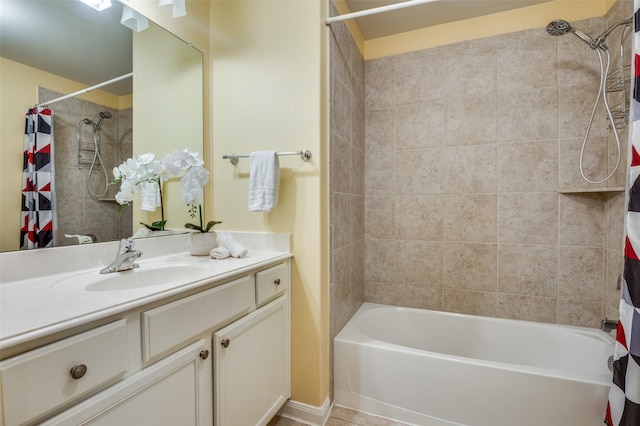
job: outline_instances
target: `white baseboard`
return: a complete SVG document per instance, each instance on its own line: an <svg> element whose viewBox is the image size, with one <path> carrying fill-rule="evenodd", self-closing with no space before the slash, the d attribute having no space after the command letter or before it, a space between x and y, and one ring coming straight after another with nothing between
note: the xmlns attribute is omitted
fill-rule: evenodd
<svg viewBox="0 0 640 426"><path fill-rule="evenodd" d="M330 416L332 405L328 396L320 407L314 406L291 400L287 401L278 414L283 417L289 418L301 422L314 426L323 426Z"/></svg>

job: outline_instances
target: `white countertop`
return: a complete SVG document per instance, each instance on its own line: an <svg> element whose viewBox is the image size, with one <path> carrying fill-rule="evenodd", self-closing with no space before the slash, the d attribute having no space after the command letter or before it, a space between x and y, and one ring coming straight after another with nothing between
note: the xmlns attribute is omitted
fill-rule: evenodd
<svg viewBox="0 0 640 426"><path fill-rule="evenodd" d="M135 247L143 250L143 257L137 262L140 266L137 270L101 275L97 267L69 268L65 272L61 272L60 262L55 259L60 253L53 249L40 250L39 256L46 255L50 263L57 266L55 273L48 273L36 265L31 266L34 272L30 274L27 264L24 274L31 275L23 279L5 279L18 277L16 259L26 260L18 254L1 257L2 275L0 282L0 350L129 310L171 296L209 284L213 281L221 281L244 272L291 258L288 246L288 235L276 234L276 242L271 241L270 234L259 234L257 239L251 234L232 234L249 249L246 257L217 260L204 256L192 256L186 251L168 253L159 246L168 241L175 250L183 250L185 237L157 237L147 243L146 251L143 242ZM177 279L161 284L132 289L108 291L88 291L77 285L68 285L69 279L90 281L119 274L132 274L159 266L166 267L171 265L179 265L188 271ZM81 246L73 251L65 250L64 255L83 256ZM115 256L116 244L103 243L110 244L111 253ZM146 257L147 252L156 255ZM193 272L187 270L193 264ZM81 260L74 264L84 264Z"/></svg>

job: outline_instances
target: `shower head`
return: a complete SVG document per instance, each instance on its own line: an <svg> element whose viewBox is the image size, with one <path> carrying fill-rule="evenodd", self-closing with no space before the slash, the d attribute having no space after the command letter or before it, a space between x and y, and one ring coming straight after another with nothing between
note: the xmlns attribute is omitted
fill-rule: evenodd
<svg viewBox="0 0 640 426"><path fill-rule="evenodd" d="M563 35L571 31L572 27L566 20L558 19L551 22L547 25L546 30L548 34L554 36L558 36Z"/></svg>
<svg viewBox="0 0 640 426"><path fill-rule="evenodd" d="M100 129L101 126L103 121L105 118L108 119L112 117L112 115L110 112L106 111L101 111L99 114L100 118L95 128L96 131Z"/></svg>
<svg viewBox="0 0 640 426"><path fill-rule="evenodd" d="M547 24L546 30L549 35L556 36L560 36L566 34L570 32L574 34L588 45L594 50L599 47L606 48L598 44L596 44L595 40L580 30L571 26L566 20L557 19Z"/></svg>
<svg viewBox="0 0 640 426"><path fill-rule="evenodd" d="M108 119L112 117L111 113L107 111L101 111L99 114L100 118L98 122L97 123L90 119L86 118L82 119L81 122L85 124L90 125L94 128L94 131L98 131L100 128L104 119Z"/></svg>

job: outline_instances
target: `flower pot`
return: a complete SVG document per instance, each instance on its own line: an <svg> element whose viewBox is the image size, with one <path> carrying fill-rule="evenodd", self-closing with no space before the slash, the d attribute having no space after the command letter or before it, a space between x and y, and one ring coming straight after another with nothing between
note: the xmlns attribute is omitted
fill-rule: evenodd
<svg viewBox="0 0 640 426"><path fill-rule="evenodd" d="M196 256L200 256L209 255L212 249L217 246L217 236L215 232L209 232L205 233L199 232L194 232L190 234L190 239L189 250L190 254Z"/></svg>

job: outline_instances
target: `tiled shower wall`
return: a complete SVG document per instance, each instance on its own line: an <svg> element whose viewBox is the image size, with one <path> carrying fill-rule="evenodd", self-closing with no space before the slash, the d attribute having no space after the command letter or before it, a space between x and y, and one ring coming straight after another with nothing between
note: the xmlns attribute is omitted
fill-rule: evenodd
<svg viewBox="0 0 640 426"><path fill-rule="evenodd" d="M354 52L344 48L339 29L333 28L341 57L332 54L332 118L343 117L332 128L332 215L333 235L332 323L336 329L359 301L358 250L361 245L359 224L364 216L364 297L366 301L448 311L574 325L597 326L604 315L617 319L617 278L622 269L622 243L627 129L620 132L623 143L622 167L613 180L600 186L583 183L578 171L580 148L599 83L598 59L594 51L572 34L552 38L542 28L460 43L369 61L365 64L365 174L363 211L357 176L362 147L356 129L359 101L353 62ZM602 109L593 124L585 156L585 168L592 178L601 178L617 154ZM632 2L619 0L606 17L572 23L590 34L601 34L612 22L632 16Z"/></svg>
<svg viewBox="0 0 640 426"><path fill-rule="evenodd" d="M364 199L365 145L364 82L365 70L364 60L343 23L331 25L331 60L331 198L331 339L335 336L351 317L364 301L364 254L365 250L364 231ZM332 15L336 14L335 10L331 10Z"/></svg>
<svg viewBox="0 0 640 426"><path fill-rule="evenodd" d="M112 172L113 168L132 155L132 109L115 110L90 102L76 98L71 98L51 105L53 116L55 176L58 228L58 245L78 244L76 239L65 238L64 234L94 234L99 242L112 241L132 235L132 212L130 208L122 210L114 199L118 186L110 185L105 196L95 197L90 194L87 185L87 179L94 194L103 194L105 187L105 178L102 168L95 166L90 174L90 166L94 156L94 147L92 127L88 125L78 125L82 119L88 118L98 123L100 111L110 111L112 118L104 120L100 131L99 152L104 163L109 181L113 179ZM39 98L41 102L62 96L62 94L46 89L39 88Z"/></svg>

